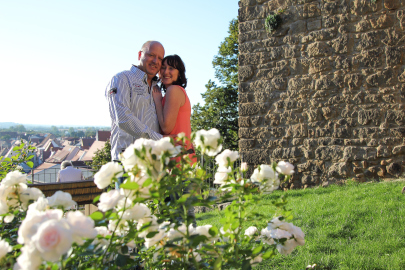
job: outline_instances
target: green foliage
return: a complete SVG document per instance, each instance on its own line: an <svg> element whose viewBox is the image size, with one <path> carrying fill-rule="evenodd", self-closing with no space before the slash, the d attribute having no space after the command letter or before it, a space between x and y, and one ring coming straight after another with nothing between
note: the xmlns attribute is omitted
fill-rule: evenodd
<svg viewBox="0 0 405 270"><path fill-rule="evenodd" d="M270 33L278 28L282 21L280 14L281 13L284 11L282 10L271 14L267 16L265 22L265 26L266 30Z"/></svg>
<svg viewBox="0 0 405 270"><path fill-rule="evenodd" d="M25 125L17 125L16 126L12 126L8 129L11 131L18 132L25 132L26 130L24 126Z"/></svg>
<svg viewBox="0 0 405 270"><path fill-rule="evenodd" d="M199 103L193 107L193 112L191 119L192 130L198 130L203 129L208 130L212 128L218 129L224 138L223 147L233 150L238 149L238 52L238 20L235 19L230 22L228 35L220 45L218 55L214 56L213 65L215 69L215 78L219 81L219 85L210 79L206 86L206 92L201 95L204 100L203 106Z"/></svg>
<svg viewBox="0 0 405 270"><path fill-rule="evenodd" d="M90 165L95 173L101 168L101 166L111 161L111 145L109 140L107 140L103 148L96 151L93 158L92 162L87 162L87 165Z"/></svg>
<svg viewBox="0 0 405 270"><path fill-rule="evenodd" d="M32 146L28 145L27 145L21 140L20 144L13 147L13 151L15 152L15 155L11 157L4 158L3 156L0 156L0 182L5 177L7 173L11 171L16 170L18 165L24 163L30 167L32 168L34 164L30 160L35 156L32 154L36 148Z"/></svg>

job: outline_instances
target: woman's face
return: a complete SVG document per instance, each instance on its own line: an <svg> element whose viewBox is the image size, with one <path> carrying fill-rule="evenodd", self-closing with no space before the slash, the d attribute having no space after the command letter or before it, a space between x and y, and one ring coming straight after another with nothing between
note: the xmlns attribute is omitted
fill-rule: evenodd
<svg viewBox="0 0 405 270"><path fill-rule="evenodd" d="M176 81L177 81L179 75L179 71L173 67L167 64L167 60L165 60L161 67L160 72L160 77L161 81L165 86L167 88L171 85Z"/></svg>

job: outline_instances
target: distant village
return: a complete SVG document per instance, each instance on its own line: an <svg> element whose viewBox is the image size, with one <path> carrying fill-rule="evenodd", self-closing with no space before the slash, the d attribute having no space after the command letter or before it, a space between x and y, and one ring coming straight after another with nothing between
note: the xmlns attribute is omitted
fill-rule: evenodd
<svg viewBox="0 0 405 270"><path fill-rule="evenodd" d="M94 137L57 137L56 135L49 133L28 134L23 132L5 131L0 131L0 138L9 138L0 140L0 157L5 158L14 156L13 147L22 141L27 144L29 143L36 148L32 154L35 156L31 160L34 164L33 169L25 164L19 164L28 175L28 179L34 183L46 183L55 182L60 169L60 165L63 161L68 160L72 162L74 167L81 169L84 177L89 179L94 175L90 166L96 151L103 148L110 137L110 131L97 130Z"/></svg>

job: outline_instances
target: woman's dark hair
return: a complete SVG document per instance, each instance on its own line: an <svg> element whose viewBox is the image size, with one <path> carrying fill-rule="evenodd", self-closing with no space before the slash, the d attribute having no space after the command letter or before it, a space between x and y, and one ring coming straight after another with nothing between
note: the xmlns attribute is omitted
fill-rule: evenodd
<svg viewBox="0 0 405 270"><path fill-rule="evenodd" d="M184 63L180 57L178 55L174 54L175 55L170 55L165 57L162 62L162 66L165 61L167 61L166 64L178 70L179 71L179 75L177 80L172 84L174 85L178 85L184 88L186 88L187 84L187 80L185 76L185 67ZM165 93L166 89L163 83L161 85L161 90L162 88Z"/></svg>

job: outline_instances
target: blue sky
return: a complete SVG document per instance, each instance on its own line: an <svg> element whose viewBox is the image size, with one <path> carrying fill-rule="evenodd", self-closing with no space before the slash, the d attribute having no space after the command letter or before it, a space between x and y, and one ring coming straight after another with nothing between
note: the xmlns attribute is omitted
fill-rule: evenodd
<svg viewBox="0 0 405 270"><path fill-rule="evenodd" d="M177 54L181 56L186 65L186 73L188 80L187 90L192 105L202 101L201 96L209 79L214 79L213 58L218 53L218 47L227 35L229 22L238 16L238 0L170 0L143 1L133 0L63 0L20 0L16 1L0 0L0 73L2 100L0 108L0 122L15 122L24 124L98 126L110 126L108 107L104 97L104 89L111 77L118 72L130 68L131 64L137 64L137 53L144 42L148 40L158 40L165 46L166 54Z"/></svg>

